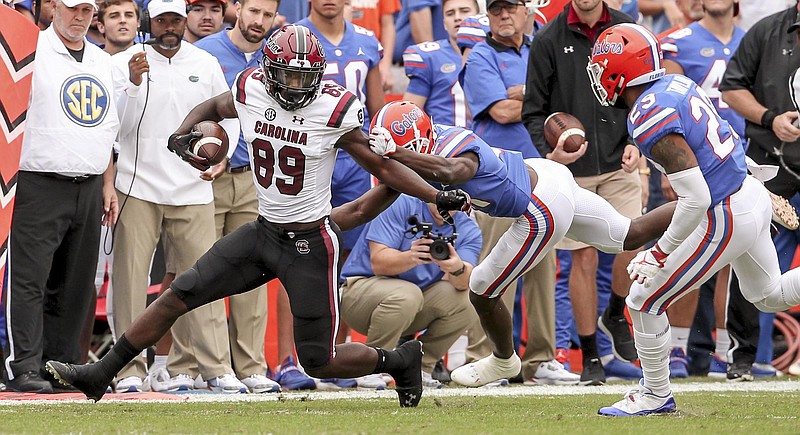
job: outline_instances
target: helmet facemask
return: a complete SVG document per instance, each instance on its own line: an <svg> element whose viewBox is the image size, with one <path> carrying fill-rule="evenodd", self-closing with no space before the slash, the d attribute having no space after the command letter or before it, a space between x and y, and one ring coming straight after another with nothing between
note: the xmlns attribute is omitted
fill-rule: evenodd
<svg viewBox="0 0 800 435"><path fill-rule="evenodd" d="M321 66L313 67L309 65L305 66L295 66L278 64L270 61L268 57L264 56L265 86L268 92L279 104L282 108L288 111L294 111L306 106L315 99L321 83L325 67ZM294 60L293 62L301 63L301 61Z"/></svg>
<svg viewBox="0 0 800 435"><path fill-rule="evenodd" d="M306 27L298 25L286 25L274 32L267 41L264 47L262 59L263 81L267 93L284 109L288 111L297 110L310 104L317 97L326 66L324 53L321 44L314 34Z"/></svg>

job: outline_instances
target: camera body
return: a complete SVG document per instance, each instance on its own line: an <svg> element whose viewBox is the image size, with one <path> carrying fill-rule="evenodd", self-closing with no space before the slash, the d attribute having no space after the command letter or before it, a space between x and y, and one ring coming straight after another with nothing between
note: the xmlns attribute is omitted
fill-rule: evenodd
<svg viewBox="0 0 800 435"><path fill-rule="evenodd" d="M429 222L421 222L415 214L408 217L407 221L411 228L407 231L412 235L416 235L420 233L422 237L431 238L433 241L430 246L430 254L432 258L439 260L445 260L450 257L448 244L453 244L458 235L454 230L453 236L445 236L440 233L434 234L432 230L433 224Z"/></svg>

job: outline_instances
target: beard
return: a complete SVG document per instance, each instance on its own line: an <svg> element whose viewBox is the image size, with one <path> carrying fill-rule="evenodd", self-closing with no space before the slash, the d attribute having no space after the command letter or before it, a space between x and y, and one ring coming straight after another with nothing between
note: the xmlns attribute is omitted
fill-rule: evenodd
<svg viewBox="0 0 800 435"><path fill-rule="evenodd" d="M79 31L63 21L60 17L53 20L53 24L62 36L66 39L72 42L78 42L84 38L88 31L88 25L82 30L84 31Z"/></svg>
<svg viewBox="0 0 800 435"><path fill-rule="evenodd" d="M245 40L251 43L258 43L265 39L267 35L265 30L262 27L253 25L246 26L241 22L238 27L240 32ZM251 31L254 30L259 30L261 34L257 34Z"/></svg>
<svg viewBox="0 0 800 435"><path fill-rule="evenodd" d="M160 48L167 50L174 50L179 48L181 41L181 37L174 33L166 33L161 35L156 38L157 44ZM165 36L173 36L177 42L172 43L170 42L166 42L164 39Z"/></svg>
<svg viewBox="0 0 800 435"><path fill-rule="evenodd" d="M705 10L705 14L707 14L712 17L717 18L726 16L729 14L733 15L732 14L733 6L731 5L732 6L724 9L710 9L712 10L707 9Z"/></svg>

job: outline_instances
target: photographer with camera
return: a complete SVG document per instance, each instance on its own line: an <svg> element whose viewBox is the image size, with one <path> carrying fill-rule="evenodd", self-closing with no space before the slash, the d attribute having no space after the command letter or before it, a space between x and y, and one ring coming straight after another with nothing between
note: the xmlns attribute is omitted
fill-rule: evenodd
<svg viewBox="0 0 800 435"><path fill-rule="evenodd" d="M367 336L366 345L390 349L396 346L401 336L413 334L425 330L417 339L423 343L424 354L422 359L423 385L439 389L442 385L431 377L432 369L456 340L478 318L469 301L467 289L472 269L477 262L482 242L481 234L476 224L464 212L450 212L455 225L446 224L433 205L402 194L392 205L366 226L343 267L340 311L343 319L352 329ZM357 379L360 385L381 389L386 387L379 373Z"/></svg>

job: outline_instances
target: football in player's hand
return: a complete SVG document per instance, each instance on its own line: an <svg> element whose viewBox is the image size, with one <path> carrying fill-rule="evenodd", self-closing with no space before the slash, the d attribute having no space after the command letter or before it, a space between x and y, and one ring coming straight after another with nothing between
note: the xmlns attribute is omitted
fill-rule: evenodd
<svg viewBox="0 0 800 435"><path fill-rule="evenodd" d="M193 126L193 130L199 131L203 136L194 142L191 146L191 151L197 156L208 159L210 165L214 165L220 163L226 158L229 147L229 140L226 131L217 123L213 121L203 121Z"/></svg>
<svg viewBox="0 0 800 435"><path fill-rule="evenodd" d="M552 148L556 148L559 138L563 136L565 139L563 149L567 152L576 152L585 141L585 130L583 125L577 118L570 114L562 112L555 112L546 118L544 125L544 129L545 139Z"/></svg>

